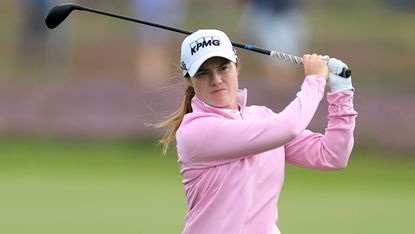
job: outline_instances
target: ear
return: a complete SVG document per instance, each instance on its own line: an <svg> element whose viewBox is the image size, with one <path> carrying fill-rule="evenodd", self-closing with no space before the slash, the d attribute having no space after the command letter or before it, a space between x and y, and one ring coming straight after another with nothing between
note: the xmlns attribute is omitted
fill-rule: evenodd
<svg viewBox="0 0 415 234"><path fill-rule="evenodd" d="M238 76L241 68L241 66L239 60L237 60L236 64L235 62L236 70L238 74Z"/></svg>

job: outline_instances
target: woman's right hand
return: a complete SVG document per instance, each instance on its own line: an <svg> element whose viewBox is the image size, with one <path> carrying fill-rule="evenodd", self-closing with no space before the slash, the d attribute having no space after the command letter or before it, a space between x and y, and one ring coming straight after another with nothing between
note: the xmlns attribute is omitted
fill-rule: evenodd
<svg viewBox="0 0 415 234"><path fill-rule="evenodd" d="M310 54L306 54L303 56L303 60L305 76L311 75L315 75L325 79L327 81L329 76L329 72L328 68L327 61L323 59L319 55L315 54L309 55Z"/></svg>

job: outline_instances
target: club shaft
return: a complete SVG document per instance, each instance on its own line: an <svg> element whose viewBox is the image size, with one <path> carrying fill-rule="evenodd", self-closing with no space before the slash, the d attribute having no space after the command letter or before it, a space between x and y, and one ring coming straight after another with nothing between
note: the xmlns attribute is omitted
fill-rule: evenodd
<svg viewBox="0 0 415 234"><path fill-rule="evenodd" d="M189 35L193 33L193 32L173 27L168 26L134 18L117 14L112 13L99 10L82 6L76 9L80 10L87 11L99 14L117 18L138 23L147 25L159 28L180 33ZM274 56L273 55L272 51L260 48L254 46L233 41L231 41L232 45L236 47L256 52L260 53L292 62L297 63L296 61L303 60L296 56L291 55L279 52L276 52L276 55Z"/></svg>
<svg viewBox="0 0 415 234"><path fill-rule="evenodd" d="M142 24L143 24L159 28L184 34L190 35L192 32L176 28L160 24L150 22L134 18L117 14L112 13L99 10L82 6L79 10L87 11L99 14L117 18Z"/></svg>
<svg viewBox="0 0 415 234"><path fill-rule="evenodd" d="M177 28L155 23L130 17L112 13L87 7L76 4L76 10L87 11L94 13L117 18L138 23L163 29L175 32L189 35L193 33L193 32ZM303 64L303 59L297 56L292 55L280 52L274 51L269 50L253 46L248 44L244 44L239 42L231 41L232 45L235 47L241 48L247 50L252 51L270 56L276 58L290 62L298 64ZM351 76L351 70L347 69L344 69L340 76L347 78Z"/></svg>

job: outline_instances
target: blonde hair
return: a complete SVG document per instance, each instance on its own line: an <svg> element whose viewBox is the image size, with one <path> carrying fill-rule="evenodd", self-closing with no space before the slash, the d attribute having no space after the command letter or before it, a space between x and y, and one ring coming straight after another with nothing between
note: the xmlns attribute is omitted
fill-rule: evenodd
<svg viewBox="0 0 415 234"><path fill-rule="evenodd" d="M178 110L172 114L170 118L156 125L155 126L155 127L160 128L171 126L164 135L159 141L159 143L163 145L163 155L166 155L167 151L168 150L171 143L175 140L175 136L177 131L181 124L185 114L190 113L192 112L191 101L195 94L194 88L188 84L187 88L186 88L184 100ZM190 78L186 78L184 79L188 79Z"/></svg>
<svg viewBox="0 0 415 234"><path fill-rule="evenodd" d="M166 155L170 145L175 139L176 133L182 122L185 114L192 112L191 101L195 94L194 88L191 85L190 78L187 74L184 78L186 79L187 87L185 91L185 96L183 101L181 105L177 111L172 114L170 118L158 124L154 125L157 128L161 128L165 127L170 126L170 127L164 135L158 142L163 145L163 155ZM235 64L235 65L239 73L241 66L239 58Z"/></svg>

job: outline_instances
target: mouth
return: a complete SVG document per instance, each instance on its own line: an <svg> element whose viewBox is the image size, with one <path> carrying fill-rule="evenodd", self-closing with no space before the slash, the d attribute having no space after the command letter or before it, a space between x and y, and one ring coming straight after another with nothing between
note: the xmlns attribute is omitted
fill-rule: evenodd
<svg viewBox="0 0 415 234"><path fill-rule="evenodd" d="M222 89L217 89L211 92L212 94L221 92L227 90L224 88L220 88Z"/></svg>

